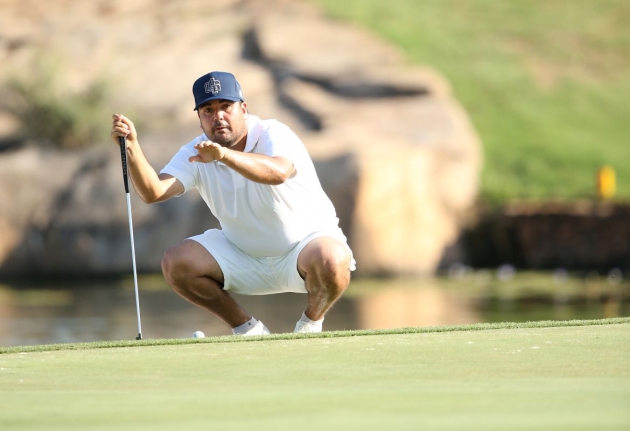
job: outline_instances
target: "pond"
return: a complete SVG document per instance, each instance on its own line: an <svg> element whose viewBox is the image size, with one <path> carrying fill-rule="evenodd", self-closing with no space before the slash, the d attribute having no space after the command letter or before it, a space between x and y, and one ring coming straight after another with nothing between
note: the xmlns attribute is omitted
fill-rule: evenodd
<svg viewBox="0 0 630 431"><path fill-rule="evenodd" d="M560 270L552 272L518 272L507 266L493 270L474 270L463 267L454 267L434 278L368 279L353 280L347 292L326 317L324 330L379 329L403 327L453 325L486 322L590 319L630 316L630 275L617 270L604 274L593 272L574 274ZM111 280L38 281L18 280L0 284L0 345L4 346L131 339L137 336L137 320L133 279ZM190 337L194 331L201 330L208 336L230 335L229 329L215 317L180 298L166 284L160 275L139 277L139 293L143 338L173 338ZM291 332L306 303L306 295L288 294L248 297L236 296L237 301L274 332Z"/></svg>

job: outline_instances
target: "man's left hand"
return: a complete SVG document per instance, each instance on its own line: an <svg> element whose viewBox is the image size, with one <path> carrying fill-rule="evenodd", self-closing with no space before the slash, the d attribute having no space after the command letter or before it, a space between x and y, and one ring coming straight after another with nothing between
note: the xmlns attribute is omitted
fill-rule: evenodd
<svg viewBox="0 0 630 431"><path fill-rule="evenodd" d="M227 149L216 143L209 141L203 141L197 144L193 147L197 150L197 155L189 157L189 162L196 162L207 163L220 160L224 158L226 153Z"/></svg>

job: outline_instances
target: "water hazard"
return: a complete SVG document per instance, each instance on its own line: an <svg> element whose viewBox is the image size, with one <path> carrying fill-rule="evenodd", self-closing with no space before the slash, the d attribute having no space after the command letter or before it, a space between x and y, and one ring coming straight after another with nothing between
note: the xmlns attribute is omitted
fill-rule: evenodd
<svg viewBox="0 0 630 431"><path fill-rule="evenodd" d="M347 292L328 315L324 324L324 330L395 328L399 327L452 325L485 322L589 319L630 316L630 275L614 270L606 274L595 273L571 274L560 270L548 273L518 273L508 266L495 271L475 270L464 267L454 267L441 277L421 279L353 280ZM133 339L138 335L133 280L83 280L46 282L16 281L0 284L0 345L4 346L128 339ZM142 276L139 281L142 330L144 338L189 338L194 331L201 330L208 336L230 335L229 329L215 317L183 300L171 290L160 276ZM269 327L272 332L291 332L305 306L306 296L297 293L250 297L237 296L237 301Z"/></svg>

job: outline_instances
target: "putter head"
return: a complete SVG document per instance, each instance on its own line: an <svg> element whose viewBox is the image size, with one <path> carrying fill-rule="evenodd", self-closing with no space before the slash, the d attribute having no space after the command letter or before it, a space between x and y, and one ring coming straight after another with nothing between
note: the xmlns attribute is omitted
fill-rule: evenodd
<svg viewBox="0 0 630 431"><path fill-rule="evenodd" d="M136 338L136 340L140 340L142 339L142 335L140 332Z"/></svg>

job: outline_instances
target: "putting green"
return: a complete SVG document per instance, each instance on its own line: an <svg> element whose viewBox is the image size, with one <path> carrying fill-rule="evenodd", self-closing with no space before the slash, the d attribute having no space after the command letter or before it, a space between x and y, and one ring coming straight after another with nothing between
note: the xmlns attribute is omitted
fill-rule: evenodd
<svg viewBox="0 0 630 431"><path fill-rule="evenodd" d="M397 333L350 337L306 338L276 338L252 342L222 342L10 353L0 355L0 430L107 429L161 429L290 430L399 430L416 429L449 430L475 429L484 430L621 430L630 428L630 321L622 319L623 323L586 326L516 328L422 333Z"/></svg>

